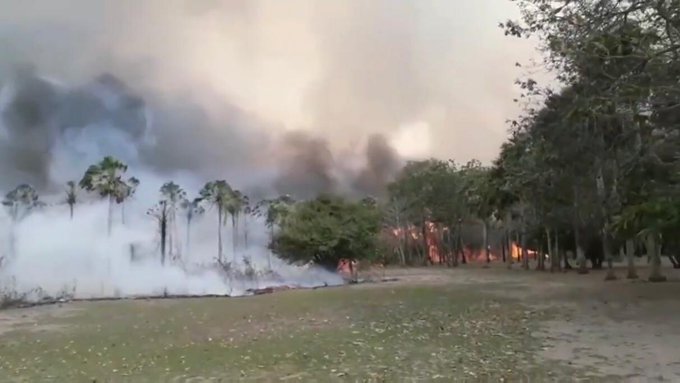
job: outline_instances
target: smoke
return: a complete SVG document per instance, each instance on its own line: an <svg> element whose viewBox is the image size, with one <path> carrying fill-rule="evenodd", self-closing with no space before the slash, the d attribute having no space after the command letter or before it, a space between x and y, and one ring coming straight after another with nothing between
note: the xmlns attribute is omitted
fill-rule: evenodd
<svg viewBox="0 0 680 383"><path fill-rule="evenodd" d="M32 183L50 206L15 225L4 216L2 232L15 237L16 251L0 277L10 277L23 290L46 285L51 293L64 286L75 286L79 295L96 296L116 294L158 293L160 289L200 292L238 291L244 287L226 285L212 270L198 269L191 272L174 266L157 267L157 227L144 212L159 199L158 189L163 182L175 180L193 197L207 180L224 179L256 200L285 192L304 199L321 192L338 192L349 196L380 195L403 161L399 155L411 153L490 160L505 134L504 121L512 110L512 61L502 66L503 59L518 49L506 43L480 51L504 37L494 27L512 5L488 7L493 0L475 2L313 1L238 0L234 1L148 0L142 2L58 0L40 4L0 0L0 155L0 192L7 192L20 183ZM88 166L111 154L129 165L129 173L142 181L133 199L125 205L125 226L120 221L123 206L115 206L117 221L112 237L105 236L108 207L93 196L83 196L72 222L64 205L64 183L79 180ZM186 248L182 223L175 230L176 249L189 264L212 263L216 250L216 219L210 211L193 228L191 249ZM261 268L270 263L262 223L250 222L252 246L229 251L228 257L244 268L243 255ZM320 271L291 269L273 260L282 283L338 283L337 277ZM130 246L134 241L142 260L130 261Z"/></svg>
<svg viewBox="0 0 680 383"><path fill-rule="evenodd" d="M374 135L369 138L366 148L366 157L367 163L364 169L360 171L354 183L355 188L373 196L382 197L385 192L385 185L393 179L401 167L402 162L395 150L390 146L384 136L380 135Z"/></svg>
<svg viewBox="0 0 680 383"><path fill-rule="evenodd" d="M168 266L160 266L158 226L145 212L160 198L159 189L164 182L172 180L183 186L190 197L196 195L204 182L214 178L236 179L234 186L248 190L255 181L272 183L276 168L267 162L258 162L256 156L267 158L272 149L260 137L261 151L250 141L259 135L254 120L236 108L224 109L220 115L229 117L235 127L227 132L213 129L218 120L197 106L174 104L152 97L150 103L114 75L103 74L83 84L70 86L41 77L29 67L21 67L0 89L1 192L5 193L18 184L28 182L38 189L46 206L15 223L4 209L0 215L1 249L0 287L30 294L26 298L36 300L44 296L72 295L78 298L171 294L186 295L222 294L241 295L251 288L281 285L312 286L342 283L339 276L320 269L288 266L271 255L266 247L268 238L260 218L241 218L240 225L248 225L249 247L243 244L246 232L227 229L231 236L225 235L227 261L233 266L229 279L215 268L217 221L213 210L189 226L179 216L168 232L174 237L170 244ZM108 236L109 206L97 196L80 191L72 220L66 203L65 185L68 180L79 181L88 166L109 155L119 158L130 167L126 176L135 176L142 181L133 199L113 208L114 231ZM296 190L314 190L315 186L293 177L289 186Z"/></svg>

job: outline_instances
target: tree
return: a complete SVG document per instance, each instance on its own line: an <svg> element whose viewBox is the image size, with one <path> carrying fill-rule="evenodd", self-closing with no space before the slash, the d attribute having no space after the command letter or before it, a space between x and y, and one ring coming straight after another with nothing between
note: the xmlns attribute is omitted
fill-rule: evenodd
<svg viewBox="0 0 680 383"><path fill-rule="evenodd" d="M127 170L127 165L109 155L97 164L90 166L79 183L79 186L83 189L90 192L95 192L103 198L107 198L109 203L109 208L107 226L107 231L109 235L111 234L113 214L113 207L114 203L120 204L124 203L126 199L133 195L140 181L133 177L124 181L123 176Z"/></svg>
<svg viewBox="0 0 680 383"><path fill-rule="evenodd" d="M600 1L578 0L549 2L544 0L517 0L522 16L522 21L508 21L502 25L508 35L537 37L543 42L544 64L555 73L565 87L538 112L528 110L530 115L557 115L553 122L537 120L530 124L531 141L547 143L567 167L552 164L545 170L563 169L560 175L572 181L574 203L571 209L574 219L573 230L581 271L585 268L582 246L584 241L580 233L594 230L599 233L603 256L607 260L608 270L606 279L616 278L612 266L612 244L625 242L629 252L629 276L636 276L632 259L633 237L646 230L645 240L653 260L663 237L653 233L660 229L650 215L674 224L671 217L658 215L652 206L678 203L677 182L669 174L677 174L679 167L677 153L677 129L680 89L677 79L680 68L679 20L677 14L677 2L646 0L624 1L606 0ZM593 268L602 264L597 257L592 257ZM557 136L569 136L570 140L556 140ZM643 223L649 227L638 227L631 222Z"/></svg>
<svg viewBox="0 0 680 383"><path fill-rule="evenodd" d="M74 213L74 208L78 200L77 195L77 186L75 181L67 181L66 198L66 202L69 206L70 218L73 219Z"/></svg>
<svg viewBox="0 0 680 383"><path fill-rule="evenodd" d="M254 209L255 213L260 216L264 216L265 220L265 226L268 228L270 236L270 244L274 240L276 229L282 227L286 222L295 204L293 198L288 195L283 195L273 199L266 199L257 203ZM271 271L271 254L268 252L268 266Z"/></svg>
<svg viewBox="0 0 680 383"><path fill-rule="evenodd" d="M247 197L243 193L238 190L232 190L229 196L228 201L226 207L226 212L231 216L232 226L232 242L234 257L236 256L237 247L238 241L238 222L239 218L245 207L247 203Z"/></svg>
<svg viewBox="0 0 680 383"><path fill-rule="evenodd" d="M166 249L168 233L168 224L170 213L168 205L168 201L166 199L162 199L153 207L147 211L147 215L151 216L157 220L159 227L160 241L161 261L161 265L165 265L166 259Z"/></svg>
<svg viewBox="0 0 680 383"><path fill-rule="evenodd" d="M351 202L337 196L323 195L313 200L301 202L296 205L273 238L270 247L279 257L291 263L305 263L312 262L329 269L337 267L338 263L341 259L348 259L352 260L369 259L376 256L377 236L380 226L380 217L378 207L372 207L356 202Z"/></svg>
<svg viewBox="0 0 680 383"><path fill-rule="evenodd" d="M5 195L5 197L2 201L2 205L8 209L10 217L12 221L12 226L10 230L10 256L14 256L15 252L15 244L16 240L14 230L15 225L36 209L44 206L44 203L39 200L39 196L36 190L31 185L23 184L17 187Z"/></svg>
<svg viewBox="0 0 680 383"><path fill-rule="evenodd" d="M477 160L471 160L461 170L463 185L463 194L469 215L481 221L483 232L483 247L485 255L486 263L489 264L491 260L489 244L489 223L493 213L493 206L491 205L492 193L490 189L489 169L485 167Z"/></svg>
<svg viewBox="0 0 680 383"><path fill-rule="evenodd" d="M217 261L222 265L223 260L222 228L226 220L225 212L226 212L232 202L233 195L233 191L230 185L225 180L219 180L206 183L199 193L199 201L204 201L210 205L217 208L218 216L217 236L218 238L218 250Z"/></svg>
<svg viewBox="0 0 680 383"><path fill-rule="evenodd" d="M186 251L188 255L190 252L191 228L191 224L194 219L200 217L205 213L205 209L200 203L201 201L199 197L193 200L189 200L185 198L181 203L180 206L185 218L186 222Z"/></svg>
<svg viewBox="0 0 680 383"><path fill-rule="evenodd" d="M125 184L120 185L121 188L117 197L116 202L121 205L121 223L125 225L125 202L129 199L133 197L140 183L138 179L134 177L130 177Z"/></svg>
<svg viewBox="0 0 680 383"><path fill-rule="evenodd" d="M177 211L180 207L181 203L186 199L186 192L178 185L171 181L169 181L162 185L160 189L160 193L167 207L167 224L169 228L168 234L169 255L172 259L174 255L173 252L174 244L173 239L177 231L176 224L176 219Z"/></svg>

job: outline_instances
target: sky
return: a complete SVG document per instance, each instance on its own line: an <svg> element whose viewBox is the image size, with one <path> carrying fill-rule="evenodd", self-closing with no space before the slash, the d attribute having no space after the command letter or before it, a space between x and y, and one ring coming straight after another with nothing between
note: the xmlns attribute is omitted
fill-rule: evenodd
<svg viewBox="0 0 680 383"><path fill-rule="evenodd" d="M226 103L258 123L244 125L268 135L300 130L326 140L334 153L351 153L373 134L382 134L401 156L412 158L431 156L462 161L475 158L487 163L494 158L507 134L506 119L515 117L519 111L513 100L519 92L513 82L521 73L514 62L525 62L535 55L533 42L506 37L497 24L519 14L510 0L345 0L341 1L281 0L51 0L0 0L0 81L20 63L29 62L43 75L59 82L78 84L103 72L112 73L134 89L166 99L185 99L200 106L205 111L219 116ZM231 129L213 123L210 129Z"/></svg>

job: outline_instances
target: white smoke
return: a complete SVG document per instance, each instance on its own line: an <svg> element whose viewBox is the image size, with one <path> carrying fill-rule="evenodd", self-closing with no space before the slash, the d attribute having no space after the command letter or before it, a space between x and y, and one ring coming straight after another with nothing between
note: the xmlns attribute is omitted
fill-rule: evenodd
<svg viewBox="0 0 680 383"><path fill-rule="evenodd" d="M248 216L249 246L245 247L243 230L238 232L237 248L233 246L231 228L223 228L225 258L232 263L237 276L228 277L214 266L217 250L217 219L214 210L209 209L204 216L193 221L190 234L180 213L170 231L173 236L172 251L178 259L161 266L157 222L145 212L160 199L159 189L164 182L171 181L180 184L192 199L206 180L189 171L159 171L143 162L140 150L155 145L151 110L147 106L138 110L121 109L122 96L109 88L98 86L70 89L49 83L59 92L46 106L47 112L40 112L35 124L26 127L16 122L12 127L0 120L0 145L9 147L18 143L43 155L46 159L44 181L41 198L47 205L17 223L12 222L6 211L0 212L0 256L4 257L0 273L0 289L11 289L32 299L39 299L43 295L54 297L67 293L79 298L179 295L243 295L250 289L287 285L308 287L339 284L343 281L338 275L318 268L302 268L288 265L272 256L266 246L268 239L263 221ZM109 236L107 230L109 207L107 202L81 191L73 219L65 202L65 183L70 180L78 181L88 167L109 154L129 165L126 177L134 176L142 182L132 199L113 208L114 228ZM0 116L13 107L16 95L9 86L0 92ZM20 151L14 159L18 168L22 168L22 162L31 163L33 157ZM46 143L23 140L29 129L37 129L38 134ZM39 92L31 101L43 101L48 98ZM3 195L13 187L3 182ZM245 184L249 183L246 175L239 180ZM90 105L97 110L82 110ZM191 239L191 248L186 244L189 235ZM263 273L271 268L274 273Z"/></svg>

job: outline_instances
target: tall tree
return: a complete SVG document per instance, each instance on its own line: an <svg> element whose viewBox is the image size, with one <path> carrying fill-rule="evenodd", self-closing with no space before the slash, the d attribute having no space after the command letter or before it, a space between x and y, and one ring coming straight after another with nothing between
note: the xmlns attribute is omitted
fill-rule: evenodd
<svg viewBox="0 0 680 383"><path fill-rule="evenodd" d="M39 196L36 190L30 185L26 184L22 184L6 194L1 204L7 208L13 225L10 228L10 248L9 253L12 258L15 254L15 245L16 241L15 232L15 225L36 209L44 206L43 202L39 200Z"/></svg>
<svg viewBox="0 0 680 383"><path fill-rule="evenodd" d="M295 202L291 196L287 195L283 195L273 199L266 199L257 203L254 211L265 218L265 226L268 228L270 236L270 244L274 239L277 228L281 228L285 224L293 209ZM267 253L268 259L268 267L271 271L271 253Z"/></svg>
<svg viewBox="0 0 680 383"><path fill-rule="evenodd" d="M161 257L160 259L161 265L165 265L166 259L166 255L168 232L168 224L170 213L168 205L168 201L165 199L161 199L157 204L147 211L147 215L148 215L156 219L159 227L160 243L160 249Z"/></svg>
<svg viewBox="0 0 680 383"><path fill-rule="evenodd" d="M168 245L169 255L172 259L175 255L173 251L175 245L173 239L175 237L177 229L176 224L176 220L177 212L181 204L186 198L186 192L178 185L171 181L169 181L161 186L160 191L161 196L166 202L168 213Z"/></svg>
<svg viewBox="0 0 680 383"><path fill-rule="evenodd" d="M232 190L229 196L228 202L226 206L226 212L231 216L232 228L232 235L233 257L235 257L238 246L238 222L241 215L246 205L247 197L243 193L238 190Z"/></svg>
<svg viewBox="0 0 680 383"><path fill-rule="evenodd" d="M73 219L74 215L74 208L76 204L78 199L77 190L77 185L75 181L68 181L66 191L66 202L69 206L70 218Z"/></svg>
<svg viewBox="0 0 680 383"><path fill-rule="evenodd" d="M205 213L204 207L200 205L201 200L197 198L193 200L184 199L180 204L186 223L186 254L190 256L191 224L193 220L201 216Z"/></svg>
<svg viewBox="0 0 680 383"><path fill-rule="evenodd" d="M113 214L113 207L115 203L121 204L129 197L133 194L136 187L139 183L134 177L124 181L123 176L128 168L124 163L110 156L106 156L103 160L96 164L89 167L80 181L79 186L83 189L90 192L95 192L108 200L109 206L107 225L107 234L111 234Z"/></svg>
<svg viewBox="0 0 680 383"><path fill-rule="evenodd" d="M226 212L232 202L233 194L233 190L227 182L223 180L207 182L199 193L199 200L204 201L217 209L218 217L217 235L218 239L218 248L217 261L222 264L224 262L223 255L222 228L226 220Z"/></svg>

